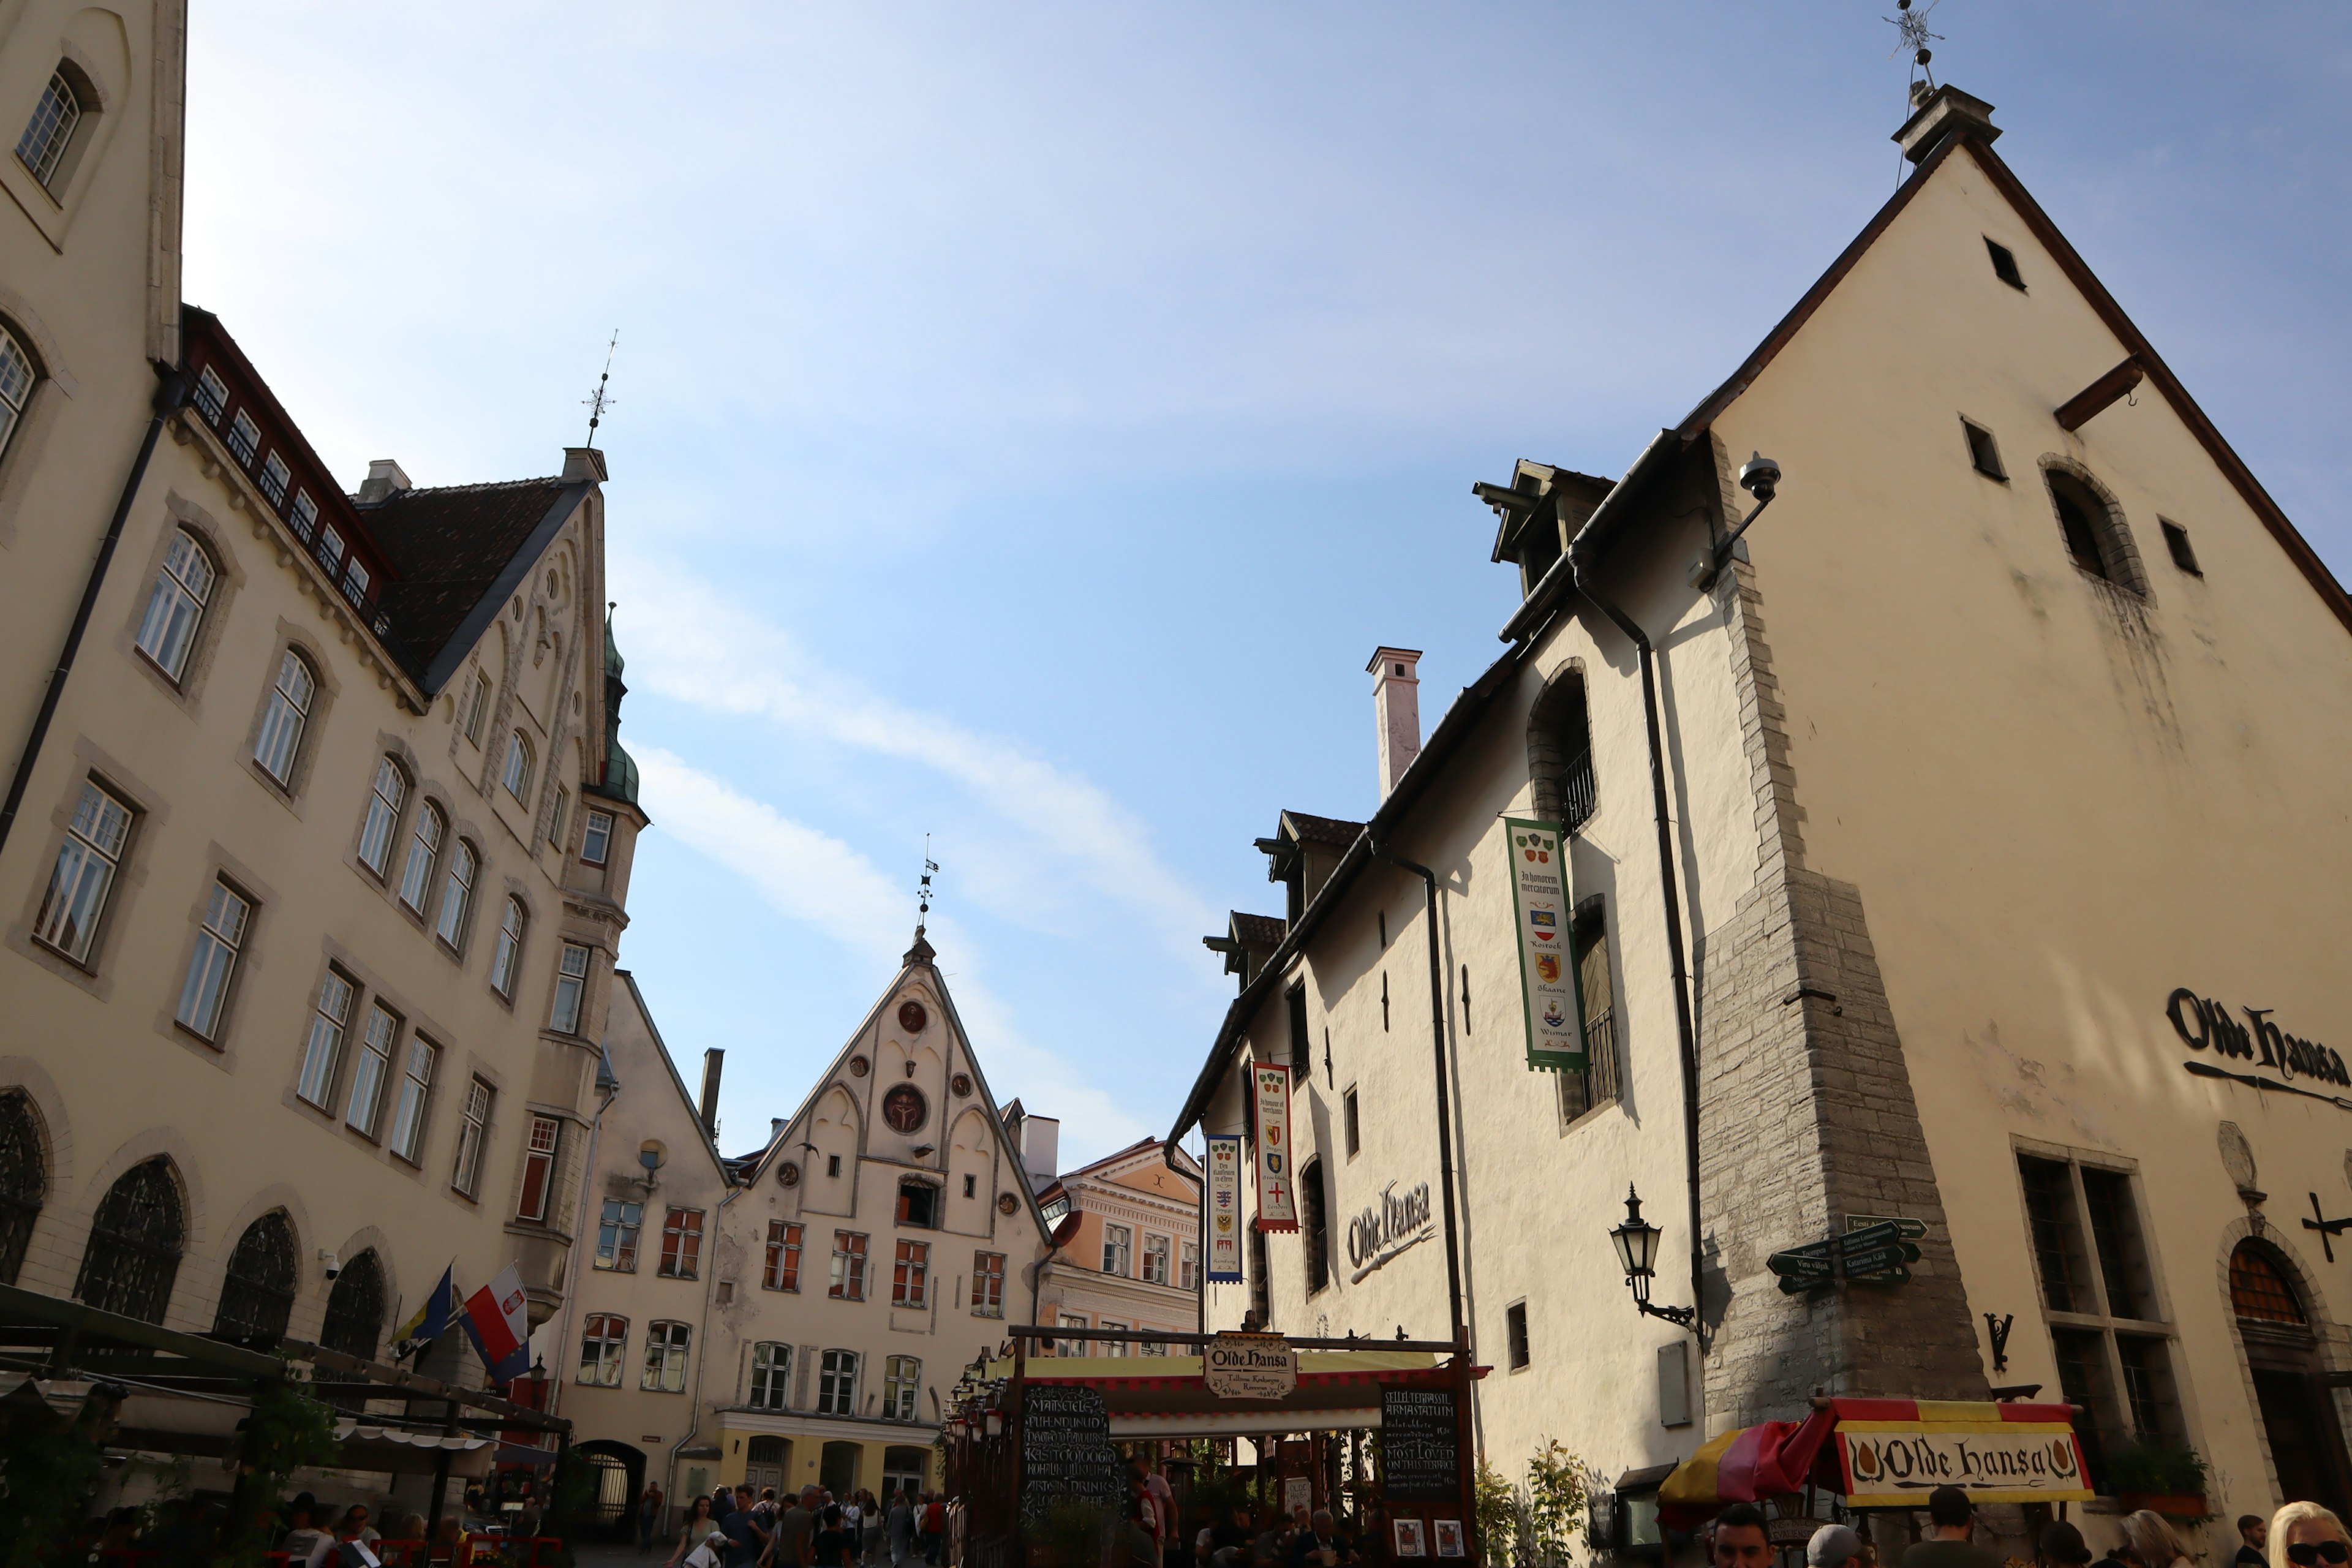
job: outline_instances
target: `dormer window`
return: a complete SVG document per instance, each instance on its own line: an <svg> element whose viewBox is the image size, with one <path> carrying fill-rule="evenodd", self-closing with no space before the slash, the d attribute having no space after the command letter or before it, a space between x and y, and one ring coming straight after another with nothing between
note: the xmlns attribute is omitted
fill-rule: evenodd
<svg viewBox="0 0 2352 1568"><path fill-rule="evenodd" d="M54 190L64 158L84 112L81 97L61 70L53 73L18 142L16 153L45 188Z"/></svg>
<svg viewBox="0 0 2352 1568"><path fill-rule="evenodd" d="M320 529L317 545L317 555L331 574L341 563L346 549L345 542L340 532L331 525L325 525Z"/></svg>
<svg viewBox="0 0 2352 1568"><path fill-rule="evenodd" d="M290 478L290 469L280 454L273 450L264 462L259 477L259 485L265 495L274 506L283 506Z"/></svg>
<svg viewBox="0 0 2352 1568"><path fill-rule="evenodd" d="M241 409L232 422L227 444L233 456L243 465L250 467L257 451L260 433L257 426L247 412Z"/></svg>
<svg viewBox="0 0 2352 1568"><path fill-rule="evenodd" d="M287 521L297 535L306 542L311 541L317 526L317 504L306 490L297 490L290 509L287 514Z"/></svg>
<svg viewBox="0 0 2352 1568"><path fill-rule="evenodd" d="M226 385L214 368L208 365L201 371L194 392L194 401L198 409L209 423L217 426L225 413L228 395Z"/></svg>
<svg viewBox="0 0 2352 1568"><path fill-rule="evenodd" d="M1043 1204L1040 1211L1049 1229L1056 1227L1068 1216L1071 1209L1070 1200L1066 1194L1055 1197Z"/></svg>
<svg viewBox="0 0 2352 1568"><path fill-rule="evenodd" d="M360 560L354 557L347 563L341 582L341 589L346 598L355 605L364 603L372 583L371 574Z"/></svg>

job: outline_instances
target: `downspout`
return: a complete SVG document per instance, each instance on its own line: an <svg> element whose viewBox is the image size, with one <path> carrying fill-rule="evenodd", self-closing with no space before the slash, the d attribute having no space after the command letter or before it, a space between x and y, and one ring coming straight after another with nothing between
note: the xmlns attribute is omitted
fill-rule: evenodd
<svg viewBox="0 0 2352 1568"><path fill-rule="evenodd" d="M1425 886L1437 1116L1439 1131L1443 1210L1452 1336L1456 1344L1466 1344L1455 1211L1455 1191L1448 1063L1444 1031L1443 967L1439 930L1438 884L1434 872L1373 842L1370 847L1371 854L1419 877Z"/></svg>
<svg viewBox="0 0 2352 1568"><path fill-rule="evenodd" d="M710 1336L709 1324L711 1300L718 1274L716 1251L714 1247L713 1266L706 1279L701 1320L705 1353L697 1359L691 1405L693 1421L687 1434L671 1449L667 1473L668 1498L677 1499L677 1471L684 1449L691 1446L698 1436L704 1413L701 1396L704 1374L709 1361ZM712 1236L717 1237L723 1230L724 1210L748 1189L737 1185L719 1199L718 1222L712 1226ZM723 1451L718 1465L725 1465ZM692 1500L687 1500L689 1511ZM721 1169L726 1169L722 1157Z"/></svg>
<svg viewBox="0 0 2352 1568"><path fill-rule="evenodd" d="M1639 655L1655 817L1665 926L1673 977L1683 1085L1694 1332L1705 1348L1699 1155L1698 1077L1686 959L1678 897L1652 643L1639 626L1611 601L1603 598L1588 582L1571 549L1570 566L1576 588L1633 642Z"/></svg>
<svg viewBox="0 0 2352 1568"><path fill-rule="evenodd" d="M601 1137L603 1118L620 1093L621 1087L615 1079L613 1088L606 1091L593 1119L583 1166L583 1177L572 1235L576 1238L587 1236L589 1206L593 1197L593 1175ZM562 1324L556 1342L560 1368L578 1320L581 1291L576 1287L568 1293L562 1316ZM551 1415L559 1411L562 1387L569 1385L566 1379L560 1375L552 1379L547 1411Z"/></svg>
<svg viewBox="0 0 2352 1568"><path fill-rule="evenodd" d="M1175 1162L1177 1144L1172 1134L1162 1145L1163 1162L1170 1171L1195 1186L1197 1223L1200 1228L1195 1245L1199 1252L1199 1268L1196 1277L1194 1292L1196 1300L1196 1333L1205 1333L1205 1303L1207 1233L1205 1207L1205 1171L1199 1180L1187 1175ZM1178 1265L1181 1269L1181 1253Z"/></svg>
<svg viewBox="0 0 2352 1568"><path fill-rule="evenodd" d="M0 850L5 847L37 763L135 499L166 420L185 398L185 380L180 369L158 367L161 383L152 400L152 416L106 531L100 542L79 605L46 689L43 700L18 758L4 804L0 804Z"/></svg>

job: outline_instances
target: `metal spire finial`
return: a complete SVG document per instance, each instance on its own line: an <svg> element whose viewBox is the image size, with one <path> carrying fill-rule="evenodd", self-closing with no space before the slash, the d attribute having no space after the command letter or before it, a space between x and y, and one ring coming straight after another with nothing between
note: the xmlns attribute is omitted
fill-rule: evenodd
<svg viewBox="0 0 2352 1568"><path fill-rule="evenodd" d="M612 361L617 346L617 327L608 346L607 363L596 386L589 399L583 400L583 405L591 409L586 445L591 447L594 446L595 433L604 413L617 403L607 392Z"/></svg>
<svg viewBox="0 0 2352 1568"><path fill-rule="evenodd" d="M931 906L933 877L940 870L938 863L931 858L929 848L931 836L927 833L923 863L924 869L919 880L918 936L922 935L926 927L928 913Z"/></svg>
<svg viewBox="0 0 2352 1568"><path fill-rule="evenodd" d="M1943 41L1943 36L1931 32L1927 26L1927 17L1941 0L1929 0L1927 5L1915 9L1912 0L1897 0L1898 16L1882 18L1897 27L1900 39L1895 54L1909 49L1913 57L1913 84L1923 75L1931 91L1936 86L1930 65L1933 56L1930 43Z"/></svg>

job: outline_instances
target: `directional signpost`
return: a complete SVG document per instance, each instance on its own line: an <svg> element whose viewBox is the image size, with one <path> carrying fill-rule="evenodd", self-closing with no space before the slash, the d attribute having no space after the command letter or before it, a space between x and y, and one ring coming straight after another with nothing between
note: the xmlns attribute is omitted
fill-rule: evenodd
<svg viewBox="0 0 2352 1568"><path fill-rule="evenodd" d="M1915 1241L1926 1235L1925 1222L1897 1217L1881 1219L1870 1216L1842 1235L1777 1252L1768 1258L1768 1267L1778 1276L1780 1291L1792 1294L1827 1287L1841 1279L1856 1282L1900 1284L1910 1280L1908 1264L1917 1260L1921 1253Z"/></svg>

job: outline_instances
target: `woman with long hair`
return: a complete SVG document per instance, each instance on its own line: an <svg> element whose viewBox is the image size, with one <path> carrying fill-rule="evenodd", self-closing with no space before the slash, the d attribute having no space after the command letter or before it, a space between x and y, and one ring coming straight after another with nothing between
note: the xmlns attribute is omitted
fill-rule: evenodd
<svg viewBox="0 0 2352 1568"><path fill-rule="evenodd" d="M663 1568L677 1568L688 1552L702 1544L704 1541L718 1526L712 1510L712 1498L708 1494L698 1494L695 1498L688 1516L684 1521L677 1546Z"/></svg>
<svg viewBox="0 0 2352 1568"><path fill-rule="evenodd" d="M2172 1528L2159 1514L2144 1510L2128 1514L2121 1522L2123 1555L2139 1568L2192 1568L2186 1550Z"/></svg>
<svg viewBox="0 0 2352 1568"><path fill-rule="evenodd" d="M2278 1510L2270 1522L2266 1549L2271 1568L2343 1568L2348 1556L2352 1556L2352 1539L2336 1515L2321 1505L2307 1501L2294 1501Z"/></svg>

